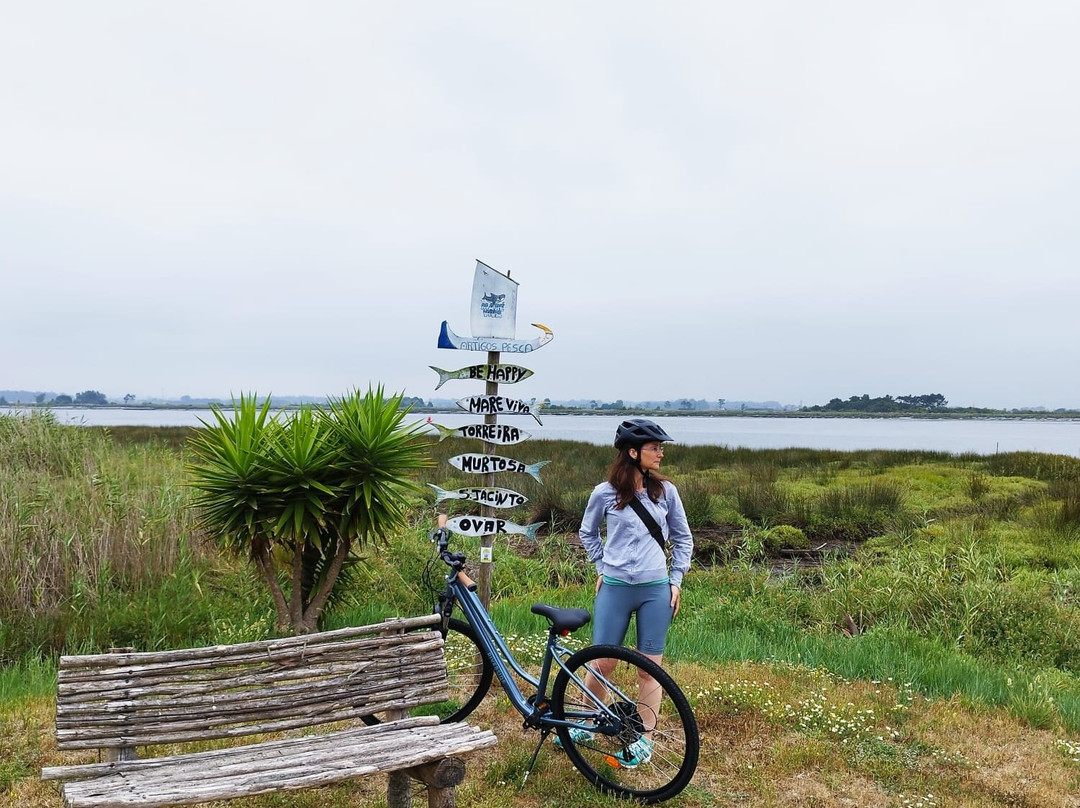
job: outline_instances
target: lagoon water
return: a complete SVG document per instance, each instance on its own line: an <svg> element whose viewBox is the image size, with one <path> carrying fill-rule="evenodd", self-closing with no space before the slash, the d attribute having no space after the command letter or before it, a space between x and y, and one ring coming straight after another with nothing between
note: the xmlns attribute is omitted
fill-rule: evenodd
<svg viewBox="0 0 1080 808"><path fill-rule="evenodd" d="M959 419L752 417L667 416L656 418L679 443L687 445L722 445L752 448L776 448L799 447L842 450L879 449L906 449L985 454L1016 451L1036 451L1080 457L1080 420L1030 419ZM201 420L212 421L209 410L101 408L59 408L52 410L60 422L97 426L199 426ZM609 444L621 417L610 415L541 415L542 426L529 416L504 416L500 419L528 431L534 439L574 440L601 445ZM478 422L479 417L461 413L441 413L430 416L435 422L451 427ZM417 420L427 420L426 413Z"/></svg>

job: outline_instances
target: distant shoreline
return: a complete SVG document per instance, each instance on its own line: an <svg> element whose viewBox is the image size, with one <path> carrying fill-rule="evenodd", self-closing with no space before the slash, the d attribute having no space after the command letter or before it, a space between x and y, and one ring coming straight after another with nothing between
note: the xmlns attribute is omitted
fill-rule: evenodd
<svg viewBox="0 0 1080 808"><path fill-rule="evenodd" d="M972 420L1036 420L1067 421L1080 420L1080 410L1054 411L1011 411L959 409L927 412L886 412L778 410L688 410L622 409L590 410L552 406L541 410L539 414L593 417L627 416L722 418L810 418L830 419L837 418L855 419ZM204 411L218 405L224 410L232 410L232 405L216 404L91 405L65 405L55 409L95 411ZM8 403L0 406L0 410L17 411L50 411L55 408L48 405ZM416 414L462 414L463 410L446 407L413 407L410 412ZM297 404L284 404L276 409L293 410L305 405Z"/></svg>

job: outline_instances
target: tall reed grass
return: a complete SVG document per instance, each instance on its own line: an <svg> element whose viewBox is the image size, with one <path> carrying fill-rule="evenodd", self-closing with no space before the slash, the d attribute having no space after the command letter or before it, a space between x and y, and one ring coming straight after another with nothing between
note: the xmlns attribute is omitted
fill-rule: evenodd
<svg viewBox="0 0 1080 808"><path fill-rule="evenodd" d="M53 653L73 641L91 645L111 638L98 636L89 627L99 621L103 609L127 611L150 589L189 582L194 571L214 560L193 531L181 458L176 451L155 442L118 446L106 432L58 424L48 411L35 411L30 416L0 416L0 620L0 647L9 658L30 652ZM178 617L168 614L177 594L173 592L160 606L159 634Z"/></svg>

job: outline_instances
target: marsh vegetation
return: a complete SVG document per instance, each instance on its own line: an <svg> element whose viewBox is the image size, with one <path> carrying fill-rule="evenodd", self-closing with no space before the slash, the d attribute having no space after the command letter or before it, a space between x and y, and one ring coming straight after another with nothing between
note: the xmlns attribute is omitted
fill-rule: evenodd
<svg viewBox="0 0 1080 808"><path fill-rule="evenodd" d="M1075 805L1080 785L1080 459L1045 454L957 455L930 452L777 450L677 447L665 457L665 470L679 485L699 543L694 571L688 576L685 607L672 632L666 661L693 699L704 734L703 761L693 787L677 800L682 805ZM49 742L55 655L130 646L146 650L239 641L267 636L275 630L275 609L250 567L218 549L196 526L187 474L189 430L70 428L39 412L27 418L0 417L0 792L22 805L59 805L56 793L36 780L37 768L58 756ZM536 441L516 446L513 455L529 463L547 459L542 486L523 475L512 486L531 498L510 519L546 523L538 542L499 542L493 579L493 612L506 633L525 645L541 630L528 607L537 600L587 607L593 576L574 538L590 487L604 477L611 450L579 443ZM422 496L412 503L408 523L383 544L362 547L349 587L322 618L326 628L427 611L431 602L422 582L434 507ZM471 768L461 804L484 806L610 804L577 784L565 761L547 751L523 793L515 789L531 751L505 742ZM467 444L446 441L430 445L435 464L417 479L451 489L477 483L443 461ZM379 785L371 784L288 798L288 803L379 804ZM499 697L491 697L479 717L509 741L519 737L518 718ZM471 558L477 556L478 539L456 538Z"/></svg>

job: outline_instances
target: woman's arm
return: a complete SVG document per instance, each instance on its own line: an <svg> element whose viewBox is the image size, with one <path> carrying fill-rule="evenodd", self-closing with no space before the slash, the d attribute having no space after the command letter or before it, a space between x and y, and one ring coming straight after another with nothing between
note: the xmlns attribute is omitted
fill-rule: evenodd
<svg viewBox="0 0 1080 808"><path fill-rule="evenodd" d="M672 543L672 567L670 577L670 581L673 586L681 589L684 574L690 570L693 548L693 539L681 499L676 488L672 484L668 491L668 506L667 523L669 531L668 537Z"/></svg>
<svg viewBox="0 0 1080 808"><path fill-rule="evenodd" d="M591 494L586 507L579 530L579 537L586 552L588 560L595 565L598 573L602 573L603 567L603 546L600 531L605 511L604 497L602 491L602 486L598 486Z"/></svg>

